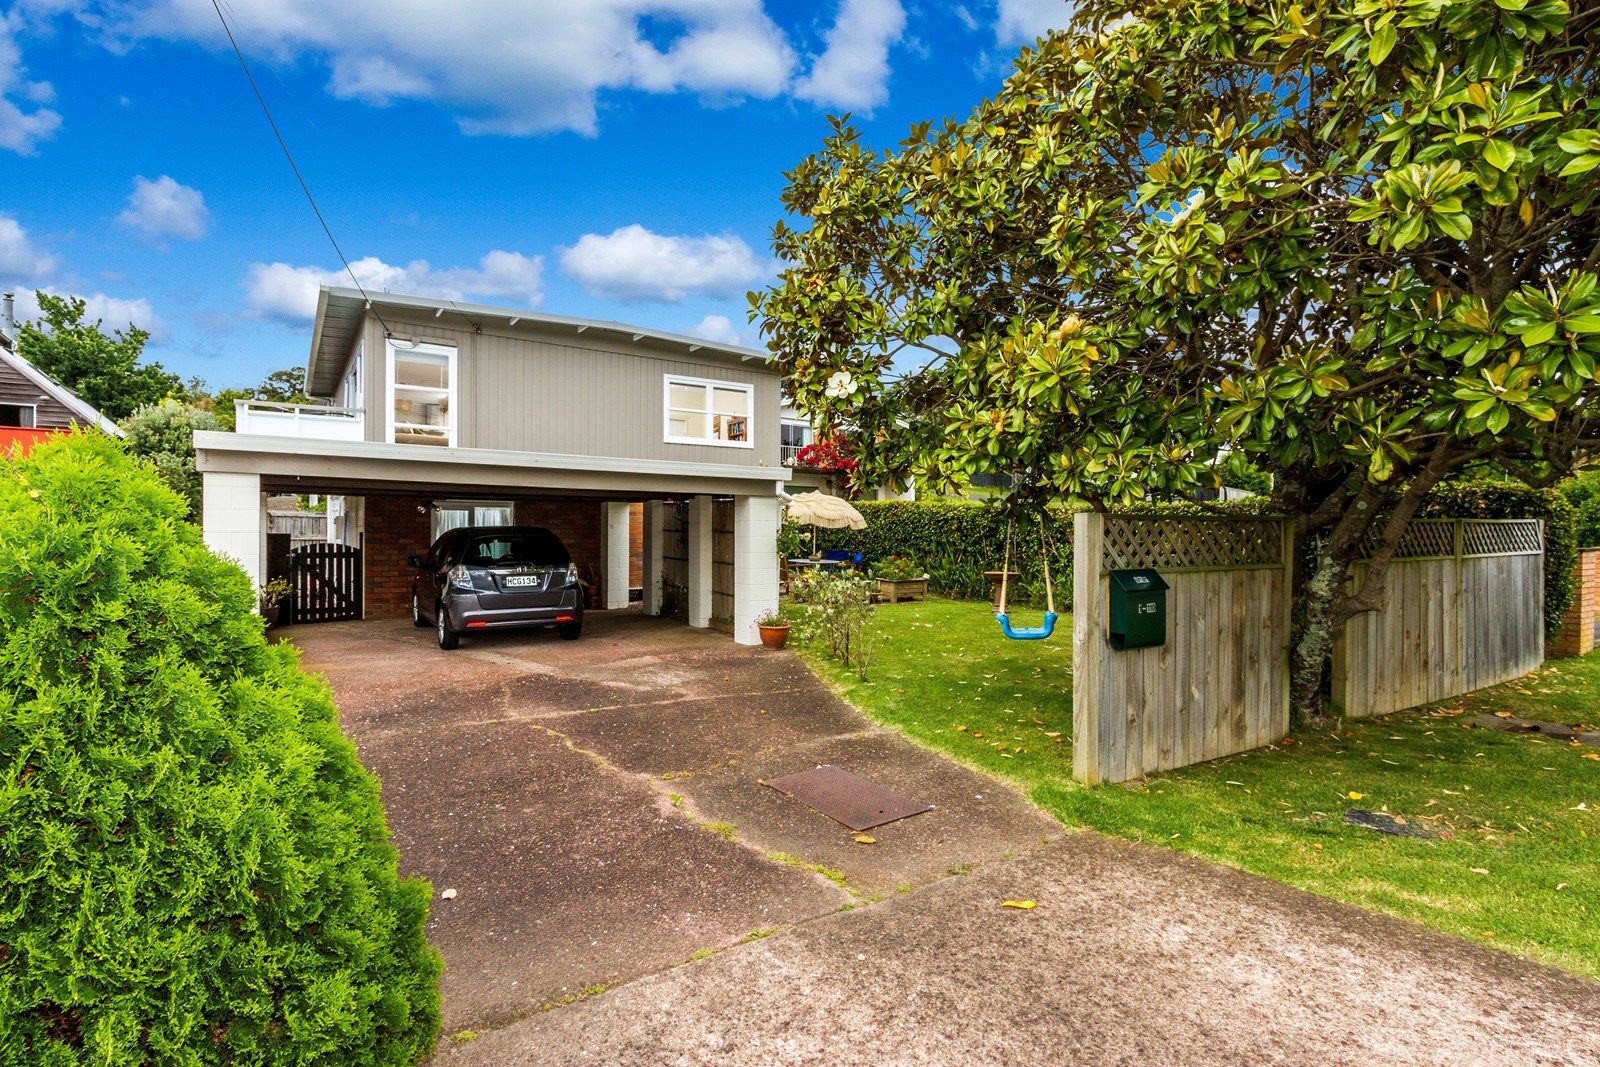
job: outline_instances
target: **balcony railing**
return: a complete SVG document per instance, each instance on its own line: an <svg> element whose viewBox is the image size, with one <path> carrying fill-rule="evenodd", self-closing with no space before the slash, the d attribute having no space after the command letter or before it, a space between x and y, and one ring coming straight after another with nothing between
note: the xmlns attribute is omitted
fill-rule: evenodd
<svg viewBox="0 0 1600 1067"><path fill-rule="evenodd" d="M792 466L796 457L805 445L780 444L780 455L781 463L786 466Z"/></svg>
<svg viewBox="0 0 1600 1067"><path fill-rule="evenodd" d="M342 408L258 401L235 400L236 431L242 434L338 441L359 441L365 438L363 409Z"/></svg>

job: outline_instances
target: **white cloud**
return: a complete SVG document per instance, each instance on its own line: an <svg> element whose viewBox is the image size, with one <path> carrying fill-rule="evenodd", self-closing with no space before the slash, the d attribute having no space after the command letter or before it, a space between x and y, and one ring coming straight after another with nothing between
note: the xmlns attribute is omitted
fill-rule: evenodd
<svg viewBox="0 0 1600 1067"><path fill-rule="evenodd" d="M44 275L48 275L55 268L55 258L35 248L27 233L14 217L0 214L0 277L9 281L20 281L24 286L35 283Z"/></svg>
<svg viewBox="0 0 1600 1067"><path fill-rule="evenodd" d="M741 332L727 316L712 314L706 316L697 324L685 330L688 335L728 345L753 347L752 341Z"/></svg>
<svg viewBox="0 0 1600 1067"><path fill-rule="evenodd" d="M130 323L149 332L154 340L159 341L167 336L167 326L145 298L123 298L96 292L88 294L73 292L52 286L42 286L43 291L53 296L70 295L84 299L86 306L84 320L90 324L99 319L107 331L125 329ZM16 315L19 321L38 319L40 311L35 289L23 287L16 292Z"/></svg>
<svg viewBox="0 0 1600 1067"><path fill-rule="evenodd" d="M636 223L616 229L608 235L585 234L572 246L560 250L561 268L594 296L624 300L679 302L691 293L728 297L740 294L772 271L769 264L763 262L743 240L733 235L676 236L658 234Z"/></svg>
<svg viewBox="0 0 1600 1067"><path fill-rule="evenodd" d="M330 91L338 96L381 105L406 98L436 101L452 109L465 132L523 135L562 130L595 133L598 96L613 91L688 92L720 98L773 98L788 89L796 62L794 49L757 0L548 0L539 3L502 0L344 0L255 0L229 8L236 31L247 49L288 59L309 56L328 65ZM145 38L191 39L219 49L227 47L211 4L198 0L161 0L137 5L115 0L90 0L80 18L100 28L111 46L121 48Z"/></svg>
<svg viewBox="0 0 1600 1067"><path fill-rule="evenodd" d="M39 142L52 138L62 122L59 113L45 106L54 100L54 89L47 81L28 81L16 37L22 25L21 15L15 9L0 18L0 147L24 155L32 155ZM21 96L22 105L12 98Z"/></svg>
<svg viewBox="0 0 1600 1067"><path fill-rule="evenodd" d="M173 236L193 241L205 236L211 217L199 190L179 183L169 176L163 175L154 181L141 176L135 177L127 208L117 218L121 224L139 230L152 237Z"/></svg>
<svg viewBox="0 0 1600 1067"><path fill-rule="evenodd" d="M1051 29L1064 29L1071 19L1075 5L1071 0L999 0L995 28L997 43L1002 46L1030 44Z"/></svg>
<svg viewBox="0 0 1600 1067"><path fill-rule="evenodd" d="M824 107L869 111L887 101L889 73L888 50L904 33L906 18L899 0L841 0L835 23L825 36L825 50L813 64L808 74L796 81L793 92L796 97Z"/></svg>
<svg viewBox="0 0 1600 1067"><path fill-rule="evenodd" d="M363 288L456 300L475 298L505 298L532 308L542 302L542 257L497 250L483 256L477 268L436 269L420 259L401 266L389 264L374 256L352 261L350 266ZM350 286L351 278L344 270L277 262L252 265L246 285L250 304L257 315L292 322L305 322L314 319L318 289L320 285Z"/></svg>

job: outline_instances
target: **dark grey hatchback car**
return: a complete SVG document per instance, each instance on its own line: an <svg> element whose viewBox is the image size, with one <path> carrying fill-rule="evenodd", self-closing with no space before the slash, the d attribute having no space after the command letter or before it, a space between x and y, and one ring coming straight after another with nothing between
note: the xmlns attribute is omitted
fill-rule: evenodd
<svg viewBox="0 0 1600 1067"><path fill-rule="evenodd" d="M419 571L413 580L412 615L415 626L434 628L440 649L456 649L461 633L498 629L555 626L564 639L578 639L583 621L582 589L570 554L559 538L545 528L528 526L461 527L441 535L425 556L409 556L408 563Z"/></svg>

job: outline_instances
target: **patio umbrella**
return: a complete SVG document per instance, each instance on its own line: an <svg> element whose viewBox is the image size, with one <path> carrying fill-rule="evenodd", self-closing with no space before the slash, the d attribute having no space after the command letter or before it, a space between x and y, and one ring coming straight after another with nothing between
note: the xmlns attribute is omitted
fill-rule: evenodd
<svg viewBox="0 0 1600 1067"><path fill-rule="evenodd" d="M817 491L812 491L794 495L786 503L789 520L813 526L813 559L815 555L816 527L835 529L844 528L859 530L866 528L866 521L859 511L842 498L828 495Z"/></svg>

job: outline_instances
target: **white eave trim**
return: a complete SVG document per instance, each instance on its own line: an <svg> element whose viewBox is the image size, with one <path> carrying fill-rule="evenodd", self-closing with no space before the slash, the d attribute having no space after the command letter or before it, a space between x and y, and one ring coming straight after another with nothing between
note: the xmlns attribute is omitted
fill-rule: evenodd
<svg viewBox="0 0 1600 1067"><path fill-rule="evenodd" d="M788 481L793 474L788 468L747 465L543 453L361 441L346 442L232 433L224 431L195 431L194 442L197 453L273 455L383 461L424 465L458 464L603 474L782 482Z"/></svg>

